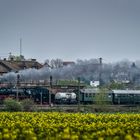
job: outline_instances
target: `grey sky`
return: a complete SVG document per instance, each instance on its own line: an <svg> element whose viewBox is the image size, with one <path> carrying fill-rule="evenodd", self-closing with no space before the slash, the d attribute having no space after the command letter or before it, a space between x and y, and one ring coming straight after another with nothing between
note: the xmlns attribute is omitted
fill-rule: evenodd
<svg viewBox="0 0 140 140"><path fill-rule="evenodd" d="M126 58L130 60L140 60L140 0L0 0L0 55L4 56L11 52L19 55L19 40L21 37L23 41L22 46L23 51L23 55L28 58L35 58L39 61L44 62L45 59L60 58L66 60L86 59L102 57L106 62L117 61Z"/></svg>

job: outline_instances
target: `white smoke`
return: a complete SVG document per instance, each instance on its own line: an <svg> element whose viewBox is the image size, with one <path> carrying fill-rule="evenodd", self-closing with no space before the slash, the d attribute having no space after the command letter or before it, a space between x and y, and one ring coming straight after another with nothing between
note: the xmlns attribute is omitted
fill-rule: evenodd
<svg viewBox="0 0 140 140"><path fill-rule="evenodd" d="M0 77L1 80L5 80L11 82L16 82L18 73L20 76L20 81L25 81L23 82L31 81L48 80L49 82L49 77L52 76L54 80L65 79L71 79L69 80L77 79L77 77L81 77L82 80L87 81L93 80L95 81L99 80L99 77L100 71L101 73L101 77L105 84L106 83L110 82L113 79L117 78L123 74L125 75L127 79L135 79L133 78L137 76L135 75L140 75L140 67L136 65L137 66L133 68L131 67L132 63L133 62L127 61L123 61L115 63L110 64L104 63L102 65L101 71L100 70L100 66L99 60L95 59L92 59L88 60L77 60L77 62L75 64L62 67L58 68L54 68L52 69L46 66L38 70L29 68L31 69L22 70L17 73L12 72L5 74Z"/></svg>

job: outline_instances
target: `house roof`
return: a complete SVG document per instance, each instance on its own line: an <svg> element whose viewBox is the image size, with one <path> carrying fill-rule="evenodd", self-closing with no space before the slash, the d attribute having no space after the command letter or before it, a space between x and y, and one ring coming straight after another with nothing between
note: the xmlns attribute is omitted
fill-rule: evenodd
<svg viewBox="0 0 140 140"><path fill-rule="evenodd" d="M23 61L16 61L4 60L0 60L0 73L2 73L0 74L9 72L14 71L15 72L23 69L34 68L38 69L43 67L44 66L39 63L40 62L34 61L25 61L27 60Z"/></svg>
<svg viewBox="0 0 140 140"><path fill-rule="evenodd" d="M97 93L99 89L95 88L87 88L79 90L83 93Z"/></svg>
<svg viewBox="0 0 140 140"><path fill-rule="evenodd" d="M7 73L8 71L9 70L4 67L0 65L0 73Z"/></svg>
<svg viewBox="0 0 140 140"><path fill-rule="evenodd" d="M113 90L112 89L113 93L118 94L140 94L140 90Z"/></svg>
<svg viewBox="0 0 140 140"><path fill-rule="evenodd" d="M63 66L72 65L76 63L72 61L63 61Z"/></svg>

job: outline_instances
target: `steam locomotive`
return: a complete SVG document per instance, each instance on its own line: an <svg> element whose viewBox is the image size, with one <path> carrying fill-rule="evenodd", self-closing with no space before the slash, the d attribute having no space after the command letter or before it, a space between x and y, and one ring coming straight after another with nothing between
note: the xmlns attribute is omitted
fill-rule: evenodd
<svg viewBox="0 0 140 140"><path fill-rule="evenodd" d="M3 88L0 88L0 103L2 104L4 99L8 98L12 98L14 99L18 98L19 100L28 99L32 99L36 104L40 104L42 101L42 104L48 104L49 100L49 90L47 88L43 87L33 87L19 88L19 89L11 87L9 88L5 87L1 87ZM51 96L52 101L54 100L54 96L52 93Z"/></svg>

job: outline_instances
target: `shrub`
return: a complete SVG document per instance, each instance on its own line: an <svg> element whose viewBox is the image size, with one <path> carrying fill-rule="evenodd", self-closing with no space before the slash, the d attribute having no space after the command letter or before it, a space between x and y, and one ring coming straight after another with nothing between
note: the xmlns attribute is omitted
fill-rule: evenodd
<svg viewBox="0 0 140 140"><path fill-rule="evenodd" d="M33 100L29 99L24 99L26 100L22 100L21 102L22 108L23 106L23 111L34 111L35 110L35 106Z"/></svg>
<svg viewBox="0 0 140 140"><path fill-rule="evenodd" d="M95 96L95 102L96 100L95 104L98 105L103 106L109 104L110 104L110 102L108 98L108 93L107 95L108 91L107 89L100 89L99 91Z"/></svg>
<svg viewBox="0 0 140 140"><path fill-rule="evenodd" d="M9 98L8 98L4 100L4 104L6 112L7 111L12 111L10 112L15 111L22 111L22 105L20 104L21 103L13 99Z"/></svg>

